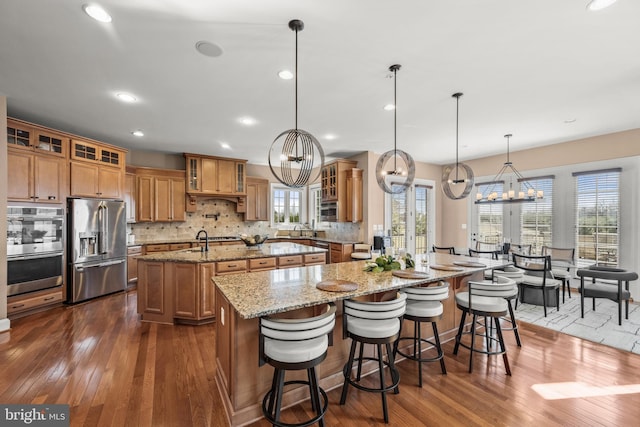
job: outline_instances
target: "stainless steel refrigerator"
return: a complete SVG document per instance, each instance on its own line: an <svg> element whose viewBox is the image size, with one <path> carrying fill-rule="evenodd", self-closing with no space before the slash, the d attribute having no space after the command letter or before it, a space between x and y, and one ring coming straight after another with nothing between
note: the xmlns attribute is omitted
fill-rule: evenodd
<svg viewBox="0 0 640 427"><path fill-rule="evenodd" d="M68 203L68 246L67 258L68 262L68 270L67 274L68 288L67 302L74 303L114 292L125 290L126 286L127 262L126 225L125 202L117 200L83 199L69 198Z"/></svg>

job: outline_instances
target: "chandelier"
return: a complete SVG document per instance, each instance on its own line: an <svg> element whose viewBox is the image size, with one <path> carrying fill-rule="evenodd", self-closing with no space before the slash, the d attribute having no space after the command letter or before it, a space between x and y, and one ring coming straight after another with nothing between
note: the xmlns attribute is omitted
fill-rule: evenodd
<svg viewBox="0 0 640 427"><path fill-rule="evenodd" d="M412 185L415 175L415 164L413 159L409 154L402 150L397 149L397 91L396 78L397 72L401 67L401 65L396 64L389 67L389 71L393 71L394 85L394 148L384 153L378 160L376 167L376 178L379 186L385 193L396 194L404 192ZM386 177L400 177L402 180L394 181L388 181ZM391 164L392 160L393 170L388 170L387 163ZM398 166L398 160L402 162ZM404 164L404 169L401 164Z"/></svg>
<svg viewBox="0 0 640 427"><path fill-rule="evenodd" d="M300 20L291 20L288 24L289 28L295 33L295 128L287 130L278 135L270 147L268 161L271 172L278 181L291 188L300 188L316 180L319 176L324 163L324 152L319 142L313 135L306 131L298 128L298 32L303 30L305 24ZM314 168L317 170L317 175L311 180L311 174Z"/></svg>
<svg viewBox="0 0 640 427"><path fill-rule="evenodd" d="M507 134L503 137L507 138L507 160L498 173L492 181L493 186L489 187L485 198L482 192L477 192L475 204L490 203L510 203L529 202L544 198L544 194L543 190L536 190L521 174L513 165L509 156L509 144L512 134ZM510 183L510 189L506 192L502 192L501 195L494 191L496 184L503 182L501 178L508 170L516 176L521 185L521 190L516 194L512 187L512 183Z"/></svg>
<svg viewBox="0 0 640 427"><path fill-rule="evenodd" d="M455 165L448 165L444 167L441 180L442 190L447 197L453 200L465 199L470 193L474 182L474 175L472 169L466 164L458 161L458 146L459 98L464 94L459 92L452 95L452 97L456 98L456 161ZM464 184L464 187L461 193L456 195L452 189L459 189L458 184ZM454 176L451 175L455 172Z"/></svg>

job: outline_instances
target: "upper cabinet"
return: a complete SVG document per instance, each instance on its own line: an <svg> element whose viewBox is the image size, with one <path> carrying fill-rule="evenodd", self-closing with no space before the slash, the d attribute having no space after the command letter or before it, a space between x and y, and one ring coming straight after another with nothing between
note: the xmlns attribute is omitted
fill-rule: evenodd
<svg viewBox="0 0 640 427"><path fill-rule="evenodd" d="M269 199L269 180L267 179L251 177L247 177L246 181L247 191L245 221L269 221L269 211L268 207Z"/></svg>
<svg viewBox="0 0 640 427"><path fill-rule="evenodd" d="M324 166L321 172L321 192L322 202L336 203L335 222L362 222L362 208L363 204L362 199L363 178L362 169L357 169L357 161L345 160L337 160Z"/></svg>
<svg viewBox="0 0 640 427"><path fill-rule="evenodd" d="M127 167L125 178L124 195L124 199L126 207L126 219L127 223L136 223L136 178L135 171L132 167Z"/></svg>
<svg viewBox="0 0 640 427"><path fill-rule="evenodd" d="M111 198L120 199L124 197L125 161L126 151L117 147L93 141L88 141L76 139L72 139L71 144L70 187L70 196Z"/></svg>
<svg viewBox="0 0 640 427"><path fill-rule="evenodd" d="M155 169L149 168L136 168L137 183L136 188L136 209L137 207L136 220L139 222L162 222L185 221L186 200L185 199L185 176L184 171L178 170Z"/></svg>
<svg viewBox="0 0 640 427"><path fill-rule="evenodd" d="M246 196L246 160L235 159L189 154L185 153L187 181L186 186L186 192L191 195L197 195Z"/></svg>
<svg viewBox="0 0 640 427"><path fill-rule="evenodd" d="M9 178L7 188L7 200L12 201L46 203L63 203L66 196L65 192L66 172L66 156L68 152L69 138L54 131L14 119L7 119L7 129L8 155L7 174Z"/></svg>

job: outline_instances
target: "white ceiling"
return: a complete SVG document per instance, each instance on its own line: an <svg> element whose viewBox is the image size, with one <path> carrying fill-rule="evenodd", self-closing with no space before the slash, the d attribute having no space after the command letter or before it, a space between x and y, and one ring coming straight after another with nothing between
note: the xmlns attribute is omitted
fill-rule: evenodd
<svg viewBox="0 0 640 427"><path fill-rule="evenodd" d="M270 144L279 133L294 126L294 83L277 78L279 69L293 69L295 34L287 26L289 19L303 19L306 28L299 35L299 127L317 136L329 157L340 157L366 150L381 153L393 148L393 113L381 108L393 100L393 83L387 67L398 62L398 146L420 161L441 164L455 160L455 92L465 92L460 101L460 161L505 152L504 133L513 133L511 151L640 127L640 0L621 0L599 13L586 11L587 0L449 0L439 1L425 0L100 0L100 4L113 16L113 23L103 24L90 19L81 8L83 0L1 0L0 5L0 92L7 96L9 115L129 148L177 153L191 152L249 159L252 163L265 163ZM215 42L225 51L219 58L204 57L193 47L200 40ZM124 104L113 96L121 90L136 95L137 103ZM252 128L241 125L237 120L246 115L258 120ZM141 128L146 135L139 139L130 133ZM337 135L335 140L326 140L327 133ZM221 142L229 143L231 149L222 149Z"/></svg>

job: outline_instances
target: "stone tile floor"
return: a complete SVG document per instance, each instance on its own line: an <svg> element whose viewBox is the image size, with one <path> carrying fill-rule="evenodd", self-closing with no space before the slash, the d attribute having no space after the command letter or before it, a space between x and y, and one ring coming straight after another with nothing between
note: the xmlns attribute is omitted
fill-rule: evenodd
<svg viewBox="0 0 640 427"><path fill-rule="evenodd" d="M622 325L618 325L618 306L616 302L604 299L596 299L596 312L592 310L592 298L585 298L585 318L580 318L580 295L574 291L571 298L566 298L565 303L561 303L559 312L553 307L547 307L547 318L544 317L542 306L519 303L516 312L516 320L530 323L581 338L635 353L640 355L640 305L636 303L629 303L629 319L624 319L624 304Z"/></svg>

